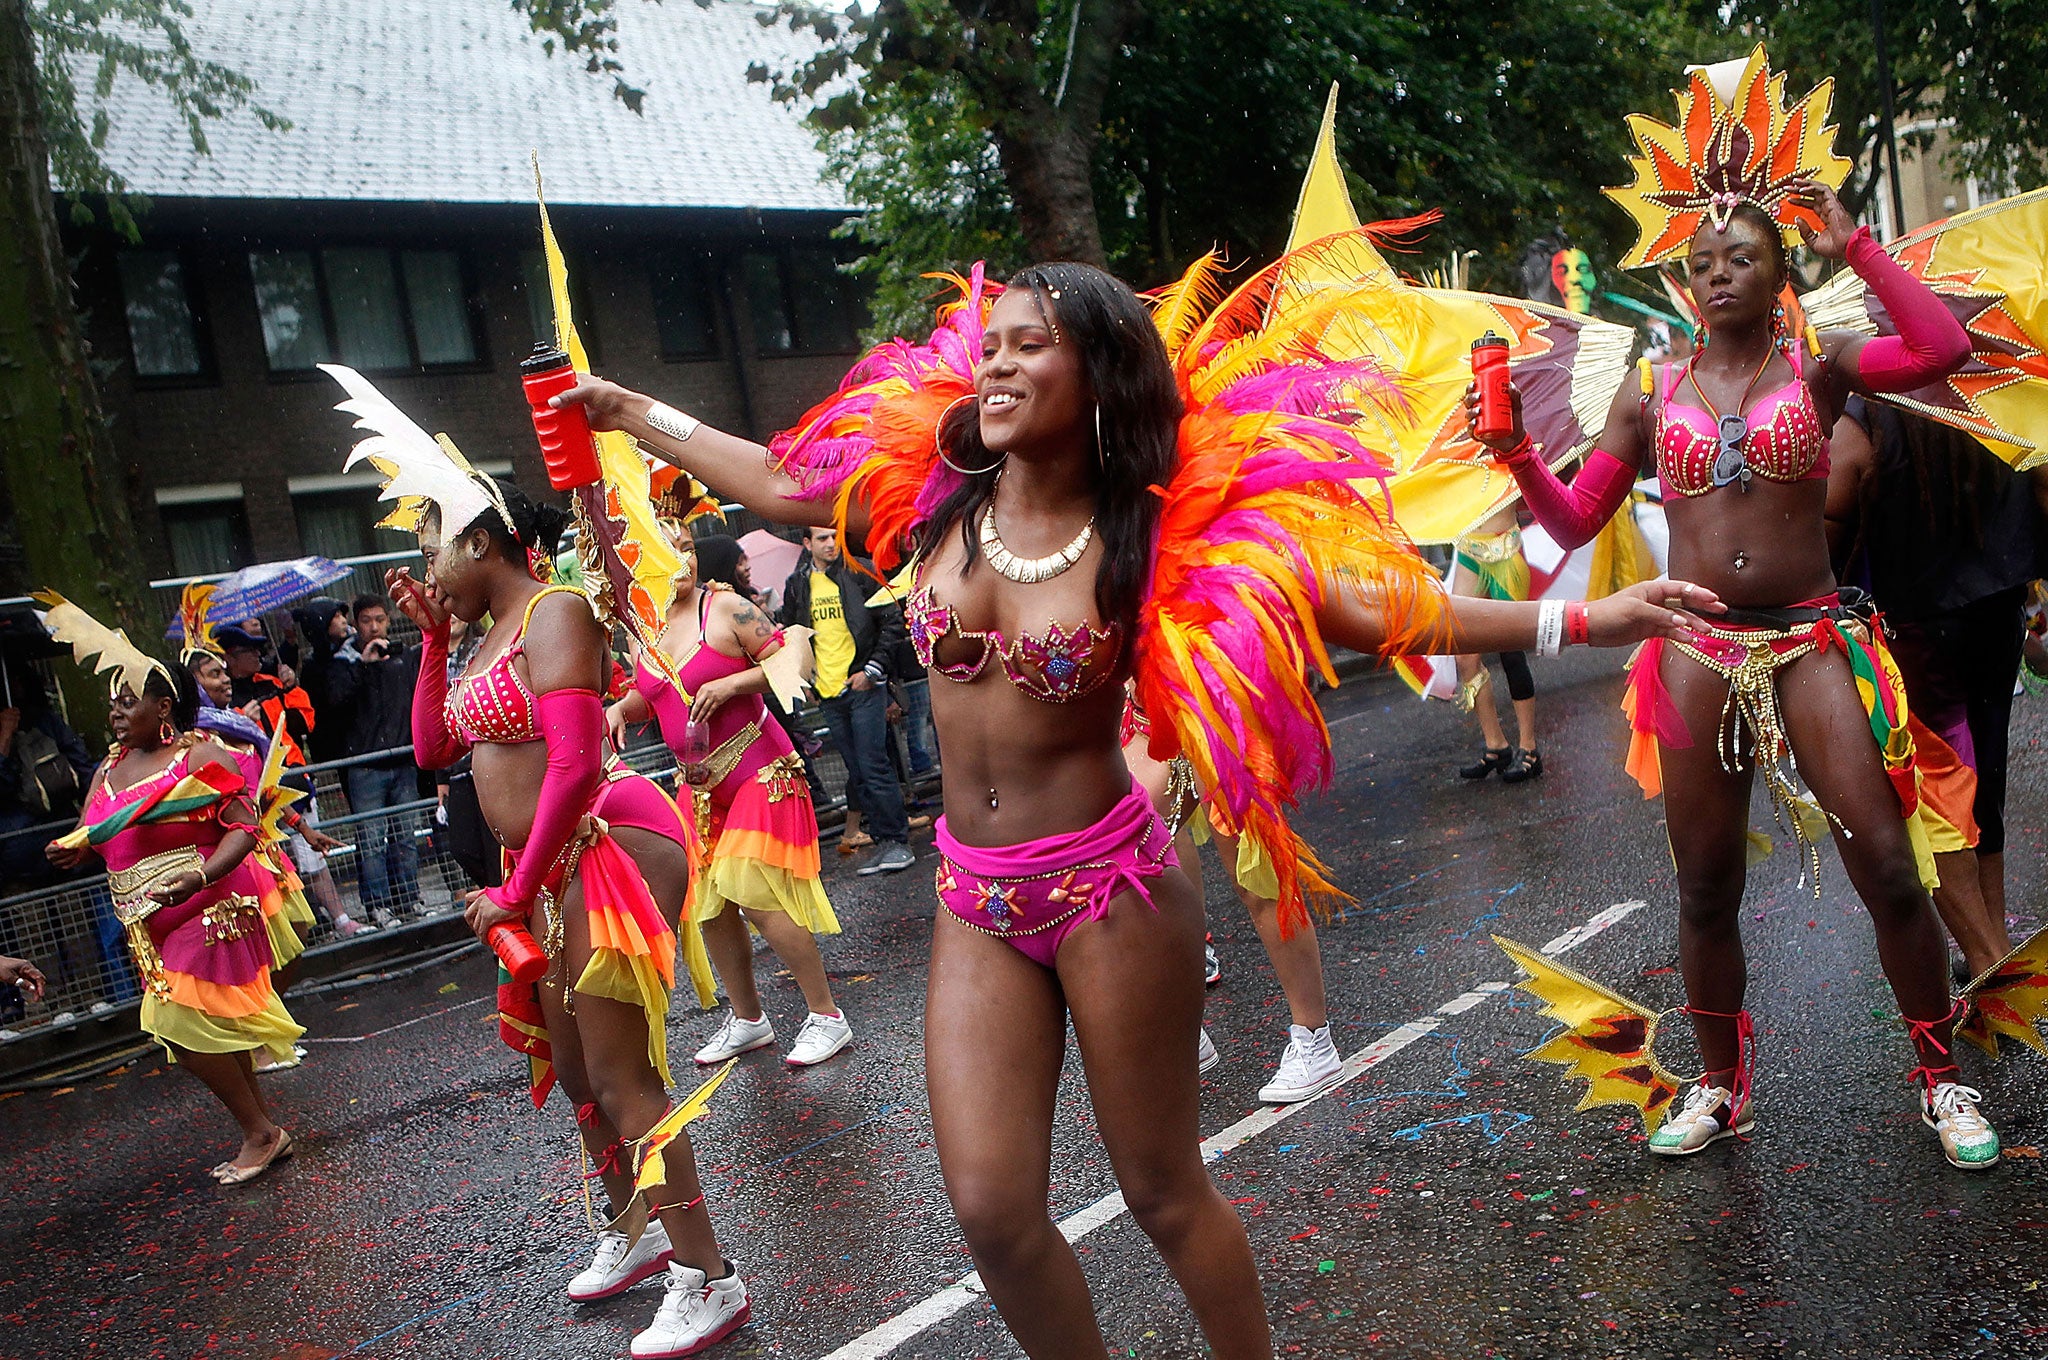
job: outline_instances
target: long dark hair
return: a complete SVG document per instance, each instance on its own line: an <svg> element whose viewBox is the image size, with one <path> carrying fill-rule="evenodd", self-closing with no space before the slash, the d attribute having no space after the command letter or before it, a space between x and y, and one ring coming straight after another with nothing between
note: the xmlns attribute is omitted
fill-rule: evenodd
<svg viewBox="0 0 2048 1360"><path fill-rule="evenodd" d="M515 484L503 479L493 478L512 520L511 531L494 508L488 509L462 530L461 537L480 529L488 533L492 546L501 556L523 568L527 565L529 550L538 547L551 557L557 553L568 522L568 514L554 505L534 502Z"/></svg>
<svg viewBox="0 0 2048 1360"><path fill-rule="evenodd" d="M1163 343L1145 305L1127 285L1091 265L1064 262L1029 266L1010 278L1006 288L1032 290L1045 314L1057 324L1059 343L1079 345L1100 413L1095 525L1104 547L1095 585L1097 607L1105 621L1134 618L1149 578L1160 505L1151 488L1168 482L1175 466L1178 425L1184 410ZM963 576L980 558L975 527L992 497L1001 460L981 442L977 404L964 402L947 412L938 437L947 458L961 467L981 469L942 502L919 533L918 553L933 553L945 533L957 527L966 550Z"/></svg>
<svg viewBox="0 0 2048 1360"><path fill-rule="evenodd" d="M701 583L716 583L737 589L739 585L738 574L744 555L735 539L725 534L708 534L694 538L697 580Z"/></svg>

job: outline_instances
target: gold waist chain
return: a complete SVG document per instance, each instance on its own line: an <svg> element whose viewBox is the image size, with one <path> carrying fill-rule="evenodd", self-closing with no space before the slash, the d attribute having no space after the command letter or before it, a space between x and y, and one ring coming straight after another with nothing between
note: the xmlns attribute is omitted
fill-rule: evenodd
<svg viewBox="0 0 2048 1360"><path fill-rule="evenodd" d="M1704 630L1707 635L1745 648L1743 658L1732 666L1676 638L1672 643L1680 652L1723 678L1729 687L1717 730L1717 750L1723 770L1734 773L1744 769L1741 730L1746 725L1751 737L1749 754L1762 774L1774 801L1774 819L1782 832L1788 830L1802 850L1802 885L1810 867L1816 899L1820 894L1819 840L1830 822L1848 836L1840 821L1801 790L1795 757L1784 724L1776 686L1778 673L1820 647L1810 628L1728 630L1709 623ZM1777 651L1772 643L1796 642L1792 647Z"/></svg>

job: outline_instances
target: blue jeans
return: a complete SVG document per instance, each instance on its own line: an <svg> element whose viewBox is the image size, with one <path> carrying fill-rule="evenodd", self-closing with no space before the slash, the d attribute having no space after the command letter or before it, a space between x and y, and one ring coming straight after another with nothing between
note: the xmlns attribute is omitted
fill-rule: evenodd
<svg viewBox="0 0 2048 1360"><path fill-rule="evenodd" d="M932 770L937 762L933 750L937 745L930 724L929 682L919 679L904 684L904 726L911 775L920 776Z"/></svg>
<svg viewBox="0 0 2048 1360"><path fill-rule="evenodd" d="M420 904L417 876L418 853L414 838L416 814L371 818L353 824L360 868L360 893L365 910L386 909L412 910ZM395 766L353 766L344 771L344 782L352 813L372 813L418 801L417 771L408 763Z"/></svg>
<svg viewBox="0 0 2048 1360"><path fill-rule="evenodd" d="M849 809L861 812L869 834L879 842L908 843L908 821L901 787L890 758L887 717L888 697L886 687L874 686L864 690L849 689L819 702L833 743L847 768L846 796Z"/></svg>

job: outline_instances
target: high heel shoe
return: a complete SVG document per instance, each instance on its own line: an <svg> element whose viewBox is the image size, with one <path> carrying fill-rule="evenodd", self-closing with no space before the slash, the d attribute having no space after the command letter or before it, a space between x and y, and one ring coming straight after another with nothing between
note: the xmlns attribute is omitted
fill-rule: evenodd
<svg viewBox="0 0 2048 1360"><path fill-rule="evenodd" d="M1477 762L1461 768L1459 772L1461 778L1468 780L1479 780L1498 770L1504 770L1509 764L1512 755L1517 753L1506 747L1496 748L1486 748Z"/></svg>
<svg viewBox="0 0 2048 1360"><path fill-rule="evenodd" d="M1543 763L1539 752L1535 749L1525 749L1517 747L1501 773L1503 783L1515 784L1539 777L1543 772Z"/></svg>

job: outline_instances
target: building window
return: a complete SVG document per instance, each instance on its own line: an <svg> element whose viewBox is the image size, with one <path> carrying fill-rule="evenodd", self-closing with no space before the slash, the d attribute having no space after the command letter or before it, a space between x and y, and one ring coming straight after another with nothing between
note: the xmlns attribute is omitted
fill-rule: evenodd
<svg viewBox="0 0 2048 1360"><path fill-rule="evenodd" d="M552 346L556 341L553 300L543 252L531 249L521 253L521 282L534 340ZM580 260L570 260L569 280L575 323L588 360L594 365L601 361L590 296L585 281L588 276L588 266Z"/></svg>
<svg viewBox="0 0 2048 1360"><path fill-rule="evenodd" d="M713 269L708 255L677 252L656 259L653 270L653 294L661 357L666 360L702 359L715 356L718 350L710 282Z"/></svg>
<svg viewBox="0 0 2048 1360"><path fill-rule="evenodd" d="M858 331L864 322L859 294L853 278L839 270L837 261L829 251L815 248L798 248L790 256L798 333L803 350L818 353L852 352L859 349Z"/></svg>
<svg viewBox="0 0 2048 1360"><path fill-rule="evenodd" d="M182 488L166 488L159 492L159 512L170 551L172 575L190 577L231 572L254 563L246 511L238 489L231 493L216 492L209 488L196 495L181 494Z"/></svg>
<svg viewBox="0 0 2048 1360"><path fill-rule="evenodd" d="M862 322L862 306L853 280L839 271L830 250L816 247L796 247L785 251L749 253L744 260L744 284L758 351L763 354L815 354L849 352L858 348L858 330Z"/></svg>
<svg viewBox="0 0 2048 1360"><path fill-rule="evenodd" d="M120 253L118 264L135 373L138 378L188 378L208 375L210 368L190 290L189 277L178 254L172 251L133 250Z"/></svg>
<svg viewBox="0 0 2048 1360"><path fill-rule="evenodd" d="M250 254L252 278L271 371L300 372L330 360L368 371L407 371L476 364L480 352L473 303L460 256L452 251L335 248L318 251L264 251Z"/></svg>
<svg viewBox="0 0 2048 1360"><path fill-rule="evenodd" d="M376 527L377 522L394 508L392 503L380 502L375 485L296 495L292 498L303 553L338 559L416 549L418 540L413 535Z"/></svg>

